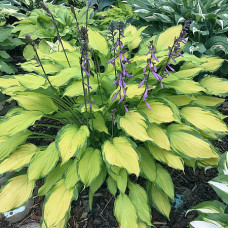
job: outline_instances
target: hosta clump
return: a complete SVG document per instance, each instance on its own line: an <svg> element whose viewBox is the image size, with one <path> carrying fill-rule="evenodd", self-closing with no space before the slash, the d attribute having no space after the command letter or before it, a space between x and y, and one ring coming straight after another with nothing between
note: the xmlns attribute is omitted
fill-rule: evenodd
<svg viewBox="0 0 228 228"><path fill-rule="evenodd" d="M89 46L85 52L79 47L63 42L65 53L61 45L53 50L52 43L41 41L38 45L27 36L31 46L26 47L24 54L28 61L20 65L28 74L0 77L1 91L18 102L18 107L11 110L0 120L0 174L11 171L16 171L16 175L7 181L0 194L0 213L19 207L27 201L32 195L36 180L43 179L43 185L39 188L38 195L45 196L43 207L42 227L65 227L70 215L71 202L77 199L79 192L84 186L89 188L89 201L91 210L94 194L105 181L110 192L115 198L114 213L122 228L134 228L151 226L151 205L168 218L171 207L170 200L174 199L174 188L171 176L165 167L167 166L184 171L184 165L193 167L216 166L219 158L219 153L208 140L223 137L227 132L227 128L223 121L224 116L217 111L216 107L223 102L227 92L228 81L213 76L212 72L221 66L224 60L213 57L198 58L188 54L178 57L174 56L176 62L170 62L170 67L176 70L163 78L149 77L146 84L139 86L147 73L156 67L156 74L160 75L169 60L168 48L173 46L175 37L180 37L182 26L173 27L153 38L153 46L149 46L159 60L153 62L151 69L144 70L148 63L149 42L140 44L142 40L141 34L145 27L138 30L132 25L113 27L113 39L107 39L87 25L79 26L79 31L83 29L85 37L76 43ZM52 135L34 130L39 125L57 129L57 135ZM49 140L48 146L34 145L30 139L43 138ZM212 73L202 78L199 83L193 80L199 72ZM58 124L45 124L41 122L46 118L56 120ZM149 109L143 98L147 87L146 101L151 109ZM138 176L142 178L142 186L137 183ZM114 57L116 61L113 65L109 63Z"/></svg>

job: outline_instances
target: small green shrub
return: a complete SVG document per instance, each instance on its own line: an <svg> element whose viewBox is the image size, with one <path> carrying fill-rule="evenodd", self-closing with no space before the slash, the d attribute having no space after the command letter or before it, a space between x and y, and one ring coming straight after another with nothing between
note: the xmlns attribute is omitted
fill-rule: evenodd
<svg viewBox="0 0 228 228"><path fill-rule="evenodd" d="M193 167L216 166L220 155L209 140L223 137L228 131L222 116L215 108L224 101L222 97L227 95L228 81L204 73L212 73L220 67L224 60L216 57L206 57L200 58L187 54L180 54L186 39L181 25L173 27L143 43L141 34L145 27L138 30L130 24L124 28L121 22L116 28L112 22L107 38L86 23L84 26L76 24L79 38L75 45L62 40L58 33L58 44L42 40L38 45L27 35L28 46L23 50L27 61L20 66L30 73L12 76L7 75L0 78L0 90L20 105L9 111L0 121L0 174L11 171L16 171L15 176L10 178L0 192L0 213L16 208L24 204L32 195L36 180L43 179L45 183L39 188L38 195L46 197L43 208L42 227L65 227L70 215L71 200L76 200L83 186L89 188L89 203L92 210L93 195L105 181L109 190L115 197L114 213L122 228L151 227L151 205L168 218L171 208L170 200L174 198L174 188L171 176L164 165L183 171L185 165ZM37 131L35 126L44 126L57 129L56 135L51 135ZM31 139L43 138L49 140L48 146L33 145ZM56 120L56 124L44 124L37 121L45 118ZM198 83L193 80L200 72L205 75ZM47 7L43 6L49 16L54 17ZM137 182L140 176L141 182Z"/></svg>
<svg viewBox="0 0 228 228"><path fill-rule="evenodd" d="M206 201L199 204L190 209L187 213L190 211L195 210L199 213L199 216L194 221L190 223L190 226L194 228L209 227L219 227L224 228L228 226L228 151L221 156L219 163L218 168L219 175L215 178L208 182L213 188L224 203L221 202L216 200L212 201Z"/></svg>

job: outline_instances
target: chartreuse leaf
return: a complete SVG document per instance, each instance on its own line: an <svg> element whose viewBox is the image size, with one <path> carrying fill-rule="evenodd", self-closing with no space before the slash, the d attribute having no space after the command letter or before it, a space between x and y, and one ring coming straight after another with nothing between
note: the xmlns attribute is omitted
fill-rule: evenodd
<svg viewBox="0 0 228 228"><path fill-rule="evenodd" d="M89 186L99 174L101 170L102 162L102 158L99 150L98 149L94 149L90 147L85 150L83 155L82 156L79 161L78 168L78 174L80 178L80 179L84 184L85 186Z"/></svg>
<svg viewBox="0 0 228 228"><path fill-rule="evenodd" d="M64 174L72 164L72 160L69 160L68 162L62 165L60 163L49 173L45 179L44 185L39 189L38 194L39 196L43 196L46 195L57 182L58 181L62 178Z"/></svg>
<svg viewBox="0 0 228 228"><path fill-rule="evenodd" d="M131 110L123 116L119 118L119 124L120 128L124 130L128 135L132 136L132 137L141 141L152 141L152 140L149 135L148 135L146 130L147 128L146 120L145 119L141 114L134 110Z"/></svg>
<svg viewBox="0 0 228 228"><path fill-rule="evenodd" d="M49 227L57 225L64 217L68 210L70 210L71 201L73 197L73 189L67 189L65 185L64 180L62 179L55 185L51 191L49 196L45 199L43 216L45 224Z"/></svg>
<svg viewBox="0 0 228 228"><path fill-rule="evenodd" d="M35 111L22 111L20 112L15 114L8 118L0 124L0 135L4 135L11 136L17 133L26 129L31 125L35 123L35 121L40 119L41 118L43 114L41 112Z"/></svg>
<svg viewBox="0 0 228 228"><path fill-rule="evenodd" d="M220 78L213 76L208 76L204 78L200 81L200 83L206 90L205 92L208 94L216 95L221 96L226 96L228 93L228 80L224 79L225 78Z"/></svg>
<svg viewBox="0 0 228 228"><path fill-rule="evenodd" d="M69 124L65 126L58 132L57 136L56 141L57 148L61 155L62 159L62 163L63 163L67 162L70 158L77 154L82 147L86 145L87 139L89 136L89 132L88 127L84 125L79 128L77 126L70 124Z"/></svg>
<svg viewBox="0 0 228 228"><path fill-rule="evenodd" d="M191 96L181 95L176 95L164 94L164 98L165 98L169 100L175 104L175 105L180 106L184 106L189 104L193 101L197 99L196 98L192 96L190 97Z"/></svg>
<svg viewBox="0 0 228 228"><path fill-rule="evenodd" d="M107 179L106 180L107 187L110 193L111 193L114 197L117 191L117 184L115 180L109 175Z"/></svg>
<svg viewBox="0 0 228 228"><path fill-rule="evenodd" d="M33 190L35 186L35 182L33 181L29 181L26 174L24 175L20 175L10 179L8 183L4 186L0 193L0 213L3 213L11 210L17 208L22 205L31 197Z"/></svg>
<svg viewBox="0 0 228 228"><path fill-rule="evenodd" d="M102 153L105 160L109 165L114 165L116 166L125 168L129 173L132 173L138 176L140 171L139 166L139 158L137 153L130 142L129 141L126 137L116 137L111 141L107 141L103 144L102 149Z"/></svg>
<svg viewBox="0 0 228 228"><path fill-rule="evenodd" d="M131 181L128 185L129 189L129 197L134 205L139 219L144 222L150 226L152 226L151 221L151 213L149 205L149 199L148 201L146 190L145 192L144 188L137 184L133 184Z"/></svg>
<svg viewBox="0 0 228 228"><path fill-rule="evenodd" d="M106 40L99 32L91 30L91 29L88 30L89 42L89 46L94 50L96 50L100 52L101 54L106 55L108 54L108 45Z"/></svg>
<svg viewBox="0 0 228 228"><path fill-rule="evenodd" d="M147 225L145 223L139 222L138 223L138 228L147 228Z"/></svg>
<svg viewBox="0 0 228 228"><path fill-rule="evenodd" d="M151 110L148 109L147 105L143 102L142 102L138 105L138 109L144 113L147 117L148 118L150 123L157 123L159 124L163 122L171 122L175 120L174 118L172 109L167 105L163 102L155 99L148 99L147 103L148 102L151 108Z"/></svg>
<svg viewBox="0 0 228 228"><path fill-rule="evenodd" d="M158 52L163 50L168 49L169 45L171 48L173 44L176 37L179 37L180 33L182 29L182 25L177 25L179 26L175 26L168 29L164 32L159 35L156 45L156 51Z"/></svg>
<svg viewBox="0 0 228 228"><path fill-rule="evenodd" d="M198 95L197 97L196 95L196 100L193 101L193 105L194 104L202 106L207 106L211 107L220 105L221 104L226 100L221 98L209 96L203 95Z"/></svg>
<svg viewBox="0 0 228 228"><path fill-rule="evenodd" d="M72 188L73 188L80 179L77 172L78 165L78 161L75 159L73 163L69 167L66 172L65 177L65 184L67 189Z"/></svg>
<svg viewBox="0 0 228 228"><path fill-rule="evenodd" d="M15 79L11 77L13 76L8 77L10 76L4 76L6 77L1 77L0 80L0 88L7 88L16 86L20 86L20 83Z"/></svg>
<svg viewBox="0 0 228 228"><path fill-rule="evenodd" d="M182 79L189 79L193 78L200 73L201 70L202 72L203 68L201 67L194 67L196 68L184 69L180 70L174 74L179 78Z"/></svg>
<svg viewBox="0 0 228 228"><path fill-rule="evenodd" d="M51 83L54 87L59 87L65 85L69 82L69 80L73 78L79 80L81 79L81 75L80 68L78 67L74 67L70 68L67 68L60 71L57 75L49 77L49 79Z"/></svg>
<svg viewBox="0 0 228 228"><path fill-rule="evenodd" d="M118 188L121 191L119 192L125 193L127 185L128 175L125 169L117 167L112 167L112 170L108 169L108 172L109 174L116 183Z"/></svg>
<svg viewBox="0 0 228 228"><path fill-rule="evenodd" d="M206 213L204 214L213 213L224 213L225 207L225 206L222 202L215 200L213 201L205 201L193 207L187 211L187 213L194 210L198 211L200 213Z"/></svg>
<svg viewBox="0 0 228 228"><path fill-rule="evenodd" d="M90 186L89 193L89 202L90 210L92 210L93 197L96 191L101 187L105 180L107 172L105 166L103 165L101 170L99 174L91 184Z"/></svg>
<svg viewBox="0 0 228 228"><path fill-rule="evenodd" d="M94 112L94 116L95 118L93 120L93 125L94 129L100 132L104 132L108 134L110 133L108 133L108 129L106 125L105 126L105 122L104 118L102 114L98 112L96 112L95 114Z"/></svg>
<svg viewBox="0 0 228 228"><path fill-rule="evenodd" d="M175 168L176 169L184 170L184 163L181 157L180 157L176 155L171 151L166 151L168 150L161 149L148 143L147 145L150 152L156 160L160 161L166 164L171 167Z"/></svg>
<svg viewBox="0 0 228 228"><path fill-rule="evenodd" d="M223 63L224 61L225 60L218 57L203 57L200 59L206 62L200 65L203 69L204 68L205 71L208 71L213 72L219 69Z"/></svg>
<svg viewBox="0 0 228 228"><path fill-rule="evenodd" d="M120 224L121 228L130 228L128 227L134 228L138 228L136 210L132 202L129 197L125 194L121 193L117 198L115 201L114 208L114 214Z"/></svg>
<svg viewBox="0 0 228 228"><path fill-rule="evenodd" d="M214 151L213 151L212 147L207 140L203 139L198 133L194 131L189 127L185 125L175 124L171 124L167 129L171 145L171 148L177 153L189 159L206 159L217 158L220 156Z"/></svg>
<svg viewBox="0 0 228 228"><path fill-rule="evenodd" d="M0 174L2 174L6 172L13 171L19 169L23 167L29 163L32 157L35 153L37 149L37 148L35 145L31 144L26 144L18 147L16 151L15 151L7 158L0 164Z"/></svg>
<svg viewBox="0 0 228 228"><path fill-rule="evenodd" d="M146 148L142 147L137 147L137 150L140 152L141 156L141 160L140 165L141 171L145 176L146 178L152 182L154 182L156 179L156 164L153 158Z"/></svg>
<svg viewBox="0 0 228 228"><path fill-rule="evenodd" d="M0 137L0 161L4 159L20 145L25 142L25 141L27 138L31 133L30 131L26 131L22 132L19 132L14 135L10 137L4 136Z"/></svg>
<svg viewBox="0 0 228 228"><path fill-rule="evenodd" d="M169 219L169 215L171 210L171 205L168 197L163 191L159 189L153 184L152 183L150 192L151 196L151 200L154 207Z"/></svg>
<svg viewBox="0 0 228 228"><path fill-rule="evenodd" d="M166 195L168 195L170 199L174 200L174 187L171 176L170 175L167 170L163 168L160 164L157 164L157 173L155 183L155 185L166 193Z"/></svg>
<svg viewBox="0 0 228 228"><path fill-rule="evenodd" d="M48 96L39 93L31 92L23 92L19 93L17 94L19 95L13 96L13 99L17 101L20 106L28 110L35 111L39 111L45 114L50 114L58 110L58 108Z"/></svg>
<svg viewBox="0 0 228 228"><path fill-rule="evenodd" d="M193 80L176 80L178 81L173 81L169 83L166 83L164 86L168 88L172 88L175 89L178 94L192 94L197 93L201 91L205 91L205 89L204 88L200 86L198 82L194 82Z"/></svg>
<svg viewBox="0 0 228 228"><path fill-rule="evenodd" d="M65 91L64 96L75 97L75 96L84 95L82 83L82 81L80 80L76 81L73 81L70 85L66 87ZM95 78L91 77L90 78L90 83L89 83L92 88L90 91L91 92L95 91L97 89L98 85L97 80Z"/></svg>
<svg viewBox="0 0 228 228"><path fill-rule="evenodd" d="M209 111L199 107L185 107L181 109L181 116L193 125L201 130L208 132L212 132L211 131L219 133L227 133L228 131L226 124L219 118L213 113Z"/></svg>
<svg viewBox="0 0 228 228"><path fill-rule="evenodd" d="M166 134L166 131L162 128L160 127L156 124L150 124L148 129L147 131L148 135L152 138L154 143L161 148L168 150L170 150L170 145L169 140Z"/></svg>
<svg viewBox="0 0 228 228"><path fill-rule="evenodd" d="M29 180L39 179L44 177L51 171L58 161L59 159L59 155L54 142L48 146L46 150L37 152L31 161L28 170L28 176Z"/></svg>

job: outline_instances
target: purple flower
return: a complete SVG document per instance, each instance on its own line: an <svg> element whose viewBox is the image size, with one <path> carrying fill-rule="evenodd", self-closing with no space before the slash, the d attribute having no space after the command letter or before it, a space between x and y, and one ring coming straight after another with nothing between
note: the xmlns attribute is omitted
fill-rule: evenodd
<svg viewBox="0 0 228 228"><path fill-rule="evenodd" d="M146 79L146 76L141 82L138 87L139 88L141 88L144 83Z"/></svg>
<svg viewBox="0 0 228 228"><path fill-rule="evenodd" d="M115 95L112 99L113 102L117 97L119 93L119 91L117 91Z"/></svg>

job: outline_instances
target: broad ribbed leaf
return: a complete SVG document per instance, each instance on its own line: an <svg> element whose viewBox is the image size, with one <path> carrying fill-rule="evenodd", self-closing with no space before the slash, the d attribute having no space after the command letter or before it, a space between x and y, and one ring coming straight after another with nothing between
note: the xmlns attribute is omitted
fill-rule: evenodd
<svg viewBox="0 0 228 228"><path fill-rule="evenodd" d="M206 90L205 92L208 94L216 95L221 96L226 96L228 93L228 80L224 79L225 78L220 78L213 76L208 76L204 78L200 81L200 83Z"/></svg>
<svg viewBox="0 0 228 228"><path fill-rule="evenodd" d="M134 228L138 228L137 221L136 209L127 195L121 193L117 198L115 201L114 210L114 214L120 224L121 228L130 228L128 227Z"/></svg>
<svg viewBox="0 0 228 228"><path fill-rule="evenodd" d="M182 158L176 155L171 151L168 151L164 149L161 149L148 143L147 145L150 152L156 160L160 161L166 164L171 167L175 168L176 169L184 170L184 163Z"/></svg>
<svg viewBox="0 0 228 228"><path fill-rule="evenodd" d="M20 175L10 179L8 183L5 185L0 193L0 213L3 213L11 210L17 208L22 205L31 197L33 190L35 186L35 182L33 181L29 181L27 177L27 175Z"/></svg>
<svg viewBox="0 0 228 228"><path fill-rule="evenodd" d="M0 124L0 135L4 135L11 136L15 134L28 128L29 126L34 124L36 120L39 120L42 116L43 115L41 112L35 111L22 111L18 113L17 113L4 121L1 123Z"/></svg>
<svg viewBox="0 0 228 228"><path fill-rule="evenodd" d="M139 174L139 158L136 152L126 137L116 137L111 141L106 141L103 145L102 153L104 158L108 164L117 166L125 168L129 173L134 173L137 177Z"/></svg>
<svg viewBox="0 0 228 228"><path fill-rule="evenodd" d="M23 143L24 143L27 138L31 133L30 131L26 131L22 132L19 132L12 136L11 137L5 136L0 137L0 161L7 157L10 153L14 151L17 147Z"/></svg>
<svg viewBox="0 0 228 228"><path fill-rule="evenodd" d="M226 124L219 118L213 113L209 111L199 107L185 107L181 109L181 116L193 125L201 130L208 132L212 132L211 131L219 133L227 133L228 131Z"/></svg>
<svg viewBox="0 0 228 228"><path fill-rule="evenodd" d="M31 161L28 170L28 176L29 180L39 179L46 176L53 168L56 164L59 159L59 155L54 142L48 146L46 150L37 152Z"/></svg>
<svg viewBox="0 0 228 228"><path fill-rule="evenodd" d="M149 136L152 138L154 143L161 148L168 150L170 150L170 145L169 140L166 134L166 131L160 127L156 124L151 124L148 129L147 131Z"/></svg>
<svg viewBox="0 0 228 228"><path fill-rule="evenodd" d="M212 147L208 142L208 141L204 139L198 134L189 127L185 125L172 124L167 128L170 141L171 145L171 148L176 152L187 158L194 159L204 159L217 158L220 156L214 151L213 151Z"/></svg>
<svg viewBox="0 0 228 228"><path fill-rule="evenodd" d="M150 210L149 203L146 191L145 192L144 188L137 184L134 184L130 182L129 187L129 196L132 202L136 209L136 212L140 221L142 221L146 223L150 226L152 226L151 221L151 212Z"/></svg>
<svg viewBox="0 0 228 228"><path fill-rule="evenodd" d="M78 174L80 178L80 179L84 184L86 186L90 186L93 181L99 174L101 170L102 163L102 159L99 149L87 148L79 161L78 168Z"/></svg>
<svg viewBox="0 0 228 228"><path fill-rule="evenodd" d="M94 117L93 121L93 125L94 129L100 132L104 132L108 134L109 134L108 131L106 124L105 126L105 122L104 118L101 113L97 112L95 113L94 114L95 119Z"/></svg>
<svg viewBox="0 0 228 228"><path fill-rule="evenodd" d="M190 98L190 96L182 95L174 95L164 94L164 98L166 98L175 104L175 105L180 106L184 106L189 104L196 99L194 98L196 97L191 96Z"/></svg>
<svg viewBox="0 0 228 228"><path fill-rule="evenodd" d="M138 105L138 109L142 111L147 117L148 118L150 123L157 123L159 124L165 122L171 122L175 120L174 118L172 109L169 106L162 102L158 100L153 99L147 101L151 108L151 110L148 109L147 105L143 102L142 102Z"/></svg>
<svg viewBox="0 0 228 228"><path fill-rule="evenodd" d="M152 182L154 182L156 179L156 164L153 158L146 148L142 147L137 147L137 150L140 152L141 156L141 160L140 165L141 171L145 176L146 178Z"/></svg>
<svg viewBox="0 0 228 228"><path fill-rule="evenodd" d="M219 69L223 63L224 61L225 60L218 57L203 57L200 59L206 62L200 65L200 66L206 70L204 71L208 71L213 72Z"/></svg>
<svg viewBox="0 0 228 228"><path fill-rule="evenodd" d="M80 180L77 172L78 162L76 159L70 166L67 170L65 176L65 184L67 189L72 188L76 185L76 183Z"/></svg>
<svg viewBox="0 0 228 228"><path fill-rule="evenodd" d="M221 104L226 100L221 98L209 96L203 95L198 95L197 97L196 95L196 100L193 101L193 105L194 104L202 106L207 106L211 107L220 105Z"/></svg>
<svg viewBox="0 0 228 228"><path fill-rule="evenodd" d="M82 147L86 145L87 139L89 136L89 132L88 127L84 125L79 128L78 127L74 125L69 124L65 126L58 132L56 140L56 144L59 151L61 155L62 159L62 163L64 163L68 161L71 157L75 156L79 152Z"/></svg>
<svg viewBox="0 0 228 228"><path fill-rule="evenodd" d="M106 181L107 187L111 194L115 196L115 195L117 191L117 184L115 180L110 176L109 175Z"/></svg>
<svg viewBox="0 0 228 228"><path fill-rule="evenodd" d="M64 219L65 215L70 208L72 197L73 199L73 189L67 189L64 183L64 180L60 180L53 188L50 193L49 198L45 199L43 216L47 227L55 226L56 225L63 219Z"/></svg>
<svg viewBox="0 0 228 228"><path fill-rule="evenodd" d="M15 151L7 158L0 164L0 174L2 174L6 172L13 171L19 169L23 167L29 163L32 157L35 153L37 149L37 148L35 145L31 144L24 144L26 145L19 146L16 151Z"/></svg>
<svg viewBox="0 0 228 228"><path fill-rule="evenodd" d="M152 184L151 189L151 197L152 203L158 211L159 211L169 219L169 215L171 210L171 205L168 197L164 192L160 190Z"/></svg>
<svg viewBox="0 0 228 228"><path fill-rule="evenodd" d="M180 70L174 74L179 78L182 79L189 79L193 78L200 73L201 70L202 72L203 68L201 67L195 67L197 68L193 68Z"/></svg>
<svg viewBox="0 0 228 228"><path fill-rule="evenodd" d="M45 114L50 114L58 110L58 108L53 102L50 98L45 95L39 93L29 92L22 92L17 95L12 98L17 101L20 106L28 110L35 111L39 111Z"/></svg>
<svg viewBox="0 0 228 228"><path fill-rule="evenodd" d="M147 133L146 128L147 130L147 126L145 118L139 113L135 111L131 110L119 119L119 125L126 133L134 138L139 140L142 141L153 141Z"/></svg>

